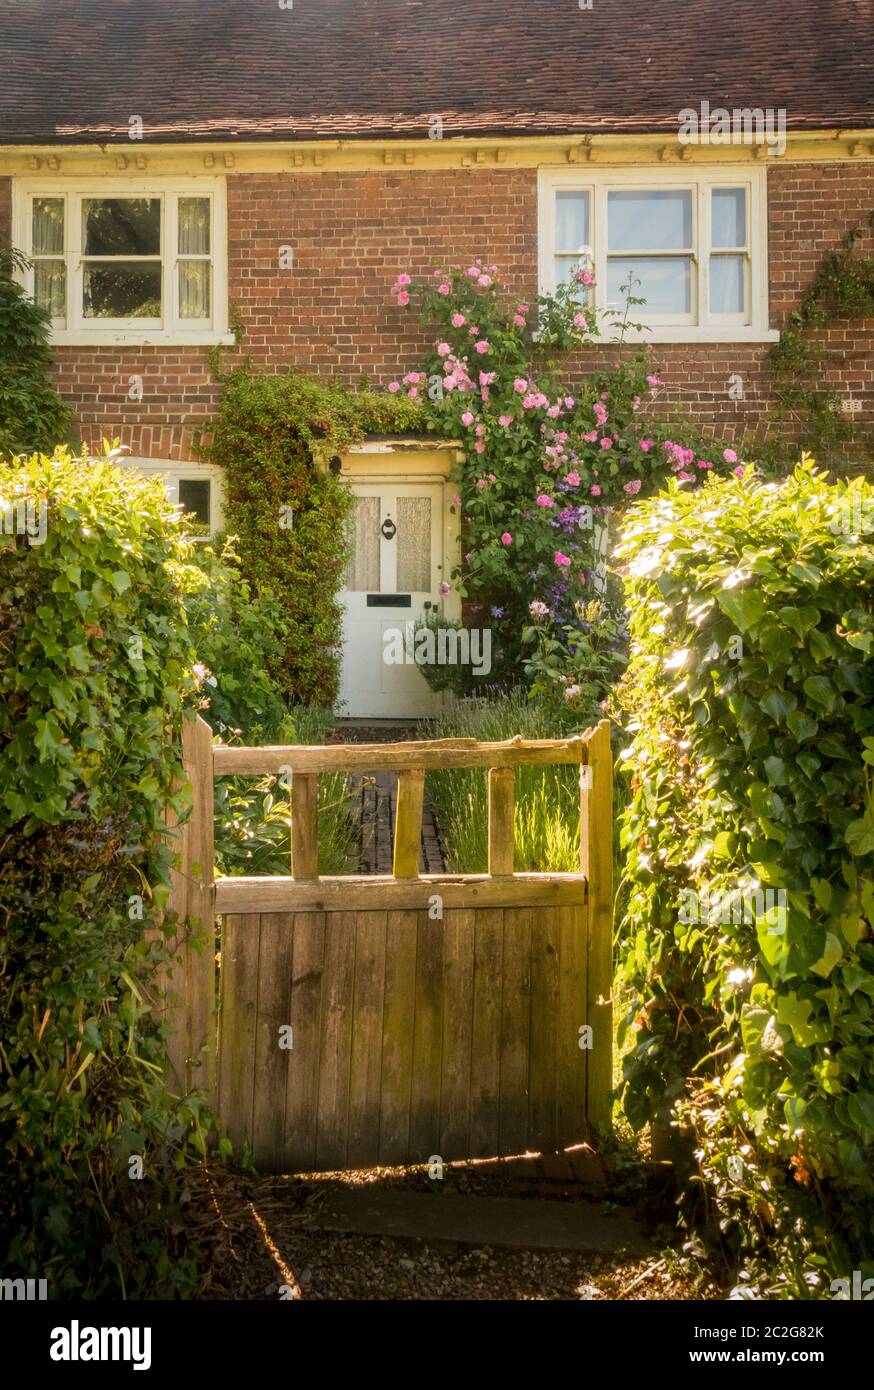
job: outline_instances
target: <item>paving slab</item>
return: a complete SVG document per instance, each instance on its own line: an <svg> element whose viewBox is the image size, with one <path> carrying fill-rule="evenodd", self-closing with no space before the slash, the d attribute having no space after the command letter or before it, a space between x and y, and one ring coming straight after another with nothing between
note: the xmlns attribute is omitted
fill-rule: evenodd
<svg viewBox="0 0 874 1390"><path fill-rule="evenodd" d="M655 1248L643 1234L632 1212L624 1208L606 1216L593 1203L414 1192L388 1188L377 1190L367 1185L332 1190L311 1220L314 1228L355 1233L502 1247L580 1251L610 1255L620 1250L644 1257Z"/></svg>

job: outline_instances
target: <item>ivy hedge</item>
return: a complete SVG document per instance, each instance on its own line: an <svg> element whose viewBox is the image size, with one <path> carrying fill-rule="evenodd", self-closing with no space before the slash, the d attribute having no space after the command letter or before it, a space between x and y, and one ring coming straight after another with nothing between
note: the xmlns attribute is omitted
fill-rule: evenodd
<svg viewBox="0 0 874 1390"><path fill-rule="evenodd" d="M169 953L160 918L167 901L171 849L165 824L167 808L182 809L178 748L184 701L194 691L183 602L188 549L159 483L118 472L109 461L77 459L62 451L0 466L0 506L8 520L0 537L0 1154L0 1269L5 1277L46 1277L52 1297L171 1296L193 1292L196 1275L189 1251L180 1244L188 1156L204 1152L204 1122L197 1098L175 1099L164 1089L161 1033L152 1013L156 969Z"/></svg>
<svg viewBox="0 0 874 1390"><path fill-rule="evenodd" d="M272 591L280 603L284 635L271 658L271 671L290 701L331 707L337 696L342 613L338 599L348 552L346 525L352 503L351 491L330 468L330 459L370 434L401 434L423 427L416 403L372 392L322 384L296 374L270 376L243 368L224 374L213 361L224 391L211 443L203 449L204 456L225 470L227 528L235 535L240 567L256 593Z"/></svg>
<svg viewBox="0 0 874 1390"><path fill-rule="evenodd" d="M830 485L807 459L785 483L709 478L697 496L674 484L631 512L622 547L631 617L632 654L621 695L632 738L624 759L631 795L620 829L624 863L617 991L622 1004L623 1104L635 1127L668 1116L694 1144L698 1178L690 1190L704 1198L723 1255L739 1287L765 1296L828 1297L830 1279L874 1268L874 814L871 771L874 759L874 492L862 479Z"/></svg>
<svg viewBox="0 0 874 1390"><path fill-rule="evenodd" d="M71 411L56 390L51 371L52 358L48 343L50 320L48 313L32 301L13 277L13 272L28 263L17 251L0 246L0 455L53 449L57 443L68 440L71 423Z"/></svg>

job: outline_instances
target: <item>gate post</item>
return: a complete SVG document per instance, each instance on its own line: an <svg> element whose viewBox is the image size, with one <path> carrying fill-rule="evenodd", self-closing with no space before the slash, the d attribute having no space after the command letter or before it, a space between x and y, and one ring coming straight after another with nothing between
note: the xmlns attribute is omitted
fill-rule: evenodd
<svg viewBox="0 0 874 1390"><path fill-rule="evenodd" d="M177 914L175 954L164 976L164 1018L172 1027L166 1043L169 1068L182 1094L195 1089L205 1092L210 1106L215 1108L216 1050L214 870L214 819L212 730L199 715L193 722L184 722L182 733L182 762L191 790L191 812L186 822L176 828L176 850L179 866L171 871L171 890L167 909Z"/></svg>
<svg viewBox="0 0 874 1390"><path fill-rule="evenodd" d="M580 769L581 829L580 852L581 871L587 878L587 920L588 942L586 1020L592 1027L592 1047L587 1056L587 1104L589 1125L610 1128L612 1106L610 1096L613 1086L612 954L613 946L613 766L609 720L602 720L584 736L586 759Z"/></svg>

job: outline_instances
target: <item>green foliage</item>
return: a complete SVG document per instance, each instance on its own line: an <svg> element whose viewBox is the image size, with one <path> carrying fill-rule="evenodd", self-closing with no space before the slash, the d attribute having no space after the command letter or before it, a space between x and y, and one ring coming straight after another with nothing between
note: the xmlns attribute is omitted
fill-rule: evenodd
<svg viewBox="0 0 874 1390"><path fill-rule="evenodd" d="M224 390L213 441L204 454L225 469L227 527L236 535L240 566L256 594L272 592L281 606L282 644L269 655L269 669L290 701L329 706L336 700L342 615L338 601L347 555L346 522L351 506L351 490L327 467L332 456L371 433L393 433L412 430L420 417L415 405L365 391L356 393L337 386L325 386L297 375L271 376L253 374L244 368L221 376Z"/></svg>
<svg viewBox="0 0 874 1390"><path fill-rule="evenodd" d="M52 449L69 438L71 413L56 391L51 374L52 357L48 345L50 321L47 312L35 304L13 278L12 272L26 263L18 252L0 247L0 455Z"/></svg>
<svg viewBox="0 0 874 1390"><path fill-rule="evenodd" d="M871 773L874 762L874 493L861 479L833 486L806 460L784 484L710 479L700 494L688 495L674 485L630 514L620 552L627 563L632 653L622 697L633 741L624 765L632 780L620 837L626 865L621 889L620 974L625 1111L637 1127L674 1107L679 1124L694 1138L702 1190L726 1259L746 1287L773 1296L827 1296L828 1281L874 1259L874 814Z"/></svg>
<svg viewBox="0 0 874 1390"><path fill-rule="evenodd" d="M0 508L29 500L43 511L44 530L0 535L0 1146L4 1178L0 1190L0 1271L47 1277L53 1296L172 1296L193 1291L195 1271L178 1238L188 1155L204 1152L204 1120L196 1096L176 1101L163 1088L163 1045L153 1014L156 966L169 955L159 927L167 900L171 849L164 819L168 808L184 811L177 754L184 702L193 690L181 593L189 580L188 550L160 484L117 472L110 462L75 459L62 451L0 466ZM137 1181L128 1175L131 1155L143 1157L145 1175Z"/></svg>
<svg viewBox="0 0 874 1390"><path fill-rule="evenodd" d="M515 841L515 871L577 872L579 868L579 775L572 767L521 767L516 770ZM450 872L486 872L488 859L487 826L487 780L481 769L456 769L426 773L426 786L444 842ZM524 689L503 692L499 700L464 700L421 727L423 738L472 738L489 742L506 740L519 734L526 738L552 738L567 734L540 703L531 704ZM578 723L577 732L586 726Z"/></svg>
<svg viewBox="0 0 874 1390"><path fill-rule="evenodd" d="M771 349L770 360L777 378L778 420L783 425L788 417L800 423L803 445L821 458L856 461L864 454L869 464L874 460L874 436L869 429L859 427L850 416L842 415L840 393L823 385L822 373L834 356L809 335L839 322L874 317L874 259L861 256L857 249L863 230L855 226L846 233L839 251L826 253L813 281L805 289L798 308L791 313L778 343ZM874 230L874 209L867 220ZM785 453L785 447L776 449L778 455Z"/></svg>

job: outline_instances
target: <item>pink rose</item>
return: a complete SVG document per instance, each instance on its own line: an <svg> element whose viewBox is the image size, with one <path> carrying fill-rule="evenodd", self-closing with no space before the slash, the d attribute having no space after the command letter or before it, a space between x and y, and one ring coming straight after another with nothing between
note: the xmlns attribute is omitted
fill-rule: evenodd
<svg viewBox="0 0 874 1390"><path fill-rule="evenodd" d="M399 306L406 306L410 301L409 293L405 290L402 290L398 293L397 300Z"/></svg>
<svg viewBox="0 0 874 1390"><path fill-rule="evenodd" d="M536 501L537 505L541 507L553 507L554 503L552 498L545 494L541 494L537 496Z"/></svg>
<svg viewBox="0 0 874 1390"><path fill-rule="evenodd" d="M474 423L474 415L469 411L465 411L461 418L462 423L468 427Z"/></svg>
<svg viewBox="0 0 874 1390"><path fill-rule="evenodd" d="M451 587L449 583L443 580L438 583L438 593L443 597L447 596L451 591Z"/></svg>
<svg viewBox="0 0 874 1390"><path fill-rule="evenodd" d="M508 415L501 415L499 418L499 425L504 428L508 427L512 422L512 417Z"/></svg>
<svg viewBox="0 0 874 1390"><path fill-rule="evenodd" d="M570 396L565 396L564 401L565 407L568 409L572 409L575 403L574 397Z"/></svg>
<svg viewBox="0 0 874 1390"><path fill-rule="evenodd" d="M579 329L582 329L586 327L586 317L581 313L574 315L573 322L574 326Z"/></svg>
<svg viewBox="0 0 874 1390"><path fill-rule="evenodd" d="M690 481L694 480L694 475L684 470L678 473L678 479L683 482Z"/></svg>
<svg viewBox="0 0 874 1390"><path fill-rule="evenodd" d="M611 449L613 441L609 438L605 437L600 440L600 447L602 450Z"/></svg>
<svg viewBox="0 0 874 1390"><path fill-rule="evenodd" d="M522 394L526 393L528 388L526 380L520 378L515 380L513 384L515 392Z"/></svg>
<svg viewBox="0 0 874 1390"><path fill-rule="evenodd" d="M556 566L563 567L570 566L571 562L570 558L558 550L555 554L554 561Z"/></svg>
<svg viewBox="0 0 874 1390"><path fill-rule="evenodd" d="M397 393L400 389L400 384L398 381L394 381L388 384L388 391L393 394Z"/></svg>
<svg viewBox="0 0 874 1390"><path fill-rule="evenodd" d="M457 329L461 327L465 324L466 320L464 315L457 311L452 316L451 323Z"/></svg>
<svg viewBox="0 0 874 1390"><path fill-rule="evenodd" d="M403 287L411 284L411 278L407 273L402 273L397 276L397 280L396 282L398 286Z"/></svg>
<svg viewBox="0 0 874 1390"><path fill-rule="evenodd" d="M452 497L452 505L457 506L455 507L461 506L461 497L457 494Z"/></svg>
<svg viewBox="0 0 874 1390"><path fill-rule="evenodd" d="M504 546L509 546L512 542L512 536L509 532L505 532L500 536L501 542Z"/></svg>
<svg viewBox="0 0 874 1390"><path fill-rule="evenodd" d="M564 476L564 482L570 487L575 488L579 486L581 481L580 476L577 470L573 470Z"/></svg>
<svg viewBox="0 0 874 1390"><path fill-rule="evenodd" d="M445 296L450 294L450 287L448 283L441 283L438 287L438 293Z"/></svg>
<svg viewBox="0 0 874 1390"><path fill-rule="evenodd" d="M437 347L437 352L439 356L444 357L451 353L451 348L449 344L442 341Z"/></svg>
<svg viewBox="0 0 874 1390"><path fill-rule="evenodd" d="M726 463L731 464L737 463L737 454L733 449L727 448L723 452L723 458Z"/></svg>
<svg viewBox="0 0 874 1390"><path fill-rule="evenodd" d="M643 452L648 453L655 443L653 440L646 439L640 441L640 447Z"/></svg>
<svg viewBox="0 0 874 1390"><path fill-rule="evenodd" d="M596 430L592 430L583 436L584 440L591 443L595 442L598 437L598 434Z"/></svg>
<svg viewBox="0 0 874 1390"><path fill-rule="evenodd" d="M516 312L520 315L526 315L529 311L529 307L524 304L518 304Z"/></svg>
<svg viewBox="0 0 874 1390"><path fill-rule="evenodd" d="M485 450L485 443L480 440L475 445L475 450L478 454L482 454Z"/></svg>
<svg viewBox="0 0 874 1390"><path fill-rule="evenodd" d="M633 480L624 485L624 491L631 496L636 495L639 491L642 485L640 480Z"/></svg>
<svg viewBox="0 0 874 1390"><path fill-rule="evenodd" d="M590 490L591 495L596 496L596 497L601 495L602 490L599 484L593 484Z"/></svg>
<svg viewBox="0 0 874 1390"><path fill-rule="evenodd" d="M526 320L521 314L515 314L513 321L516 327L524 327L526 324Z"/></svg>
<svg viewBox="0 0 874 1390"><path fill-rule="evenodd" d="M653 388L663 385L663 383L659 377L655 375L648 375L646 378L647 383Z"/></svg>
<svg viewBox="0 0 874 1390"><path fill-rule="evenodd" d="M478 277L477 283L479 287L488 288L492 283L492 277L487 274L483 274Z"/></svg>
<svg viewBox="0 0 874 1390"><path fill-rule="evenodd" d="M411 386L407 392L407 396L410 398L417 398L419 393L417 387Z"/></svg>
<svg viewBox="0 0 874 1390"><path fill-rule="evenodd" d="M479 266L471 266L466 273L472 279L478 279L481 273Z"/></svg>
<svg viewBox="0 0 874 1390"><path fill-rule="evenodd" d="M742 479L745 475L745 467L742 465L740 465L733 470L734 475Z"/></svg>
<svg viewBox="0 0 874 1390"><path fill-rule="evenodd" d="M490 352L490 343L486 340L480 340L475 343L475 349L480 355Z"/></svg>

